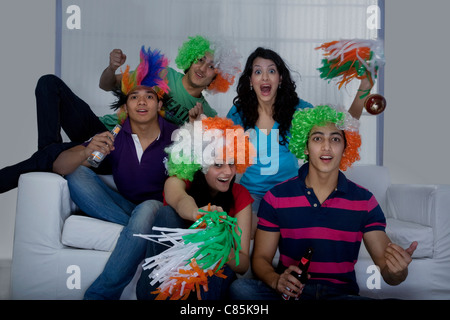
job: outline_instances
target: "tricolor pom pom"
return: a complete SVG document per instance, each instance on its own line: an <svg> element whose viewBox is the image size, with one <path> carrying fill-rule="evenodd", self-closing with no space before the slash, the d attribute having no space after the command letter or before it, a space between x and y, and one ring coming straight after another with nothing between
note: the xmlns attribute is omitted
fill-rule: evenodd
<svg viewBox="0 0 450 320"><path fill-rule="evenodd" d="M191 292L196 291L200 300L200 287L208 291L208 278L216 276L225 278L222 267L229 261L230 254L233 250L237 266L239 262L239 256L241 231L237 224L237 218L231 217L224 212L210 212L204 211L204 215L199 218L189 229L181 229L153 227L154 230L161 231L161 235L136 235L151 241L164 242L169 242L172 246L158 255L144 259L143 269L153 269L149 276L151 285L160 284L157 290L153 293L158 295L157 300L164 300L168 298L173 300L182 299L187 299Z"/></svg>
<svg viewBox="0 0 450 320"><path fill-rule="evenodd" d="M379 68L384 64L384 55L381 40L366 40L354 39L352 40L342 40L325 43L315 49L324 49L324 58L322 61L322 65L319 69L321 78L330 80L334 79L338 81L339 90L344 85L346 85L355 78L361 79L367 77L373 85L373 79L376 79Z"/></svg>

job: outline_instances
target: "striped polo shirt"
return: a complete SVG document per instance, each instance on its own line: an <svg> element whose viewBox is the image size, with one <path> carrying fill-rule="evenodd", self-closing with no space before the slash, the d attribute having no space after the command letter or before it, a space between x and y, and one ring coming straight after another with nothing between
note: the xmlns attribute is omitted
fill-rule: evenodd
<svg viewBox="0 0 450 320"><path fill-rule="evenodd" d="M267 192L261 202L258 213L259 220L258 228L265 231L274 232L280 232L279 248L280 258L277 271L281 273L290 265L297 265L308 247L313 247L314 252L309 269L310 277L310 283L320 283L338 287L350 294L357 294L359 290L356 280L354 266L357 260L363 234L370 231L378 230L385 231L386 221L383 213L377 201L371 192L347 179L343 173L339 172L337 187L321 205L312 189L307 188L304 181L309 170L309 164L305 163L299 170L299 175L279 184Z"/></svg>

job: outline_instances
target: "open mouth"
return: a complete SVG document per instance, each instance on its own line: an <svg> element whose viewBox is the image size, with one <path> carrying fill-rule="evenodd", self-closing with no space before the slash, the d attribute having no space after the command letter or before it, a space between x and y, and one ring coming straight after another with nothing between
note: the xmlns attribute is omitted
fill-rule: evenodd
<svg viewBox="0 0 450 320"><path fill-rule="evenodd" d="M229 178L217 178L218 181L225 183L229 181Z"/></svg>
<svg viewBox="0 0 450 320"><path fill-rule="evenodd" d="M139 114L144 114L148 113L148 110L144 109L138 109L137 112Z"/></svg>
<svg viewBox="0 0 450 320"><path fill-rule="evenodd" d="M271 85L261 85L260 88L262 94L265 95L269 95L271 91Z"/></svg>
<svg viewBox="0 0 450 320"><path fill-rule="evenodd" d="M320 159L325 162L330 162L333 158L334 157L327 155L323 155L325 156L321 156Z"/></svg>

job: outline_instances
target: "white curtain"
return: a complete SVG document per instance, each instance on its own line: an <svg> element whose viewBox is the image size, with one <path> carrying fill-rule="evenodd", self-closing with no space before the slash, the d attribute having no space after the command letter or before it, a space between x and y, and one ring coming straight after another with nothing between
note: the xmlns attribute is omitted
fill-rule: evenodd
<svg viewBox="0 0 450 320"><path fill-rule="evenodd" d="M179 46L190 36L200 34L212 37L227 37L235 43L242 57L241 62L243 67L248 56L256 47L261 46L273 49L280 54L290 67L301 98L313 104L327 104L344 105L348 110L360 81L356 81L344 89L338 90L336 84L320 79L317 69L321 61L321 52L314 49L325 41L356 38L376 39L378 29L368 28L367 21L369 17L368 8L379 3L375 0L165 0L61 0L61 76L77 95L86 101L97 115L110 114L109 104L114 100L111 94L99 89L98 84L101 73L108 64L110 50L120 47L127 55L127 63L133 68L138 64L138 51L142 45L158 48L171 59L171 66L177 69L174 62ZM361 133L363 141L360 163L376 164L377 155L377 117L364 113L361 120ZM235 94L235 85L226 94L206 95L207 99L222 117L229 111ZM79 29L70 29L65 22L73 18L73 12L66 10L73 5L79 8Z"/></svg>

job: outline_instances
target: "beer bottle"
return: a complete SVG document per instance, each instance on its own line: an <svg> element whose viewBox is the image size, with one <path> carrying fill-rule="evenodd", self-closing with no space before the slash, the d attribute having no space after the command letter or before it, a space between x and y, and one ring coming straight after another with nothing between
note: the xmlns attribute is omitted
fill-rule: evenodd
<svg viewBox="0 0 450 320"><path fill-rule="evenodd" d="M301 259L298 266L302 272L301 274L296 273L298 272L292 271L291 274L292 275L298 279L302 284L306 283L308 279L308 270L312 256L313 252L313 248L309 247L304 255ZM285 300L289 300L290 298L291 297L286 294L281 295ZM285 288L288 289L290 292L290 288Z"/></svg>

